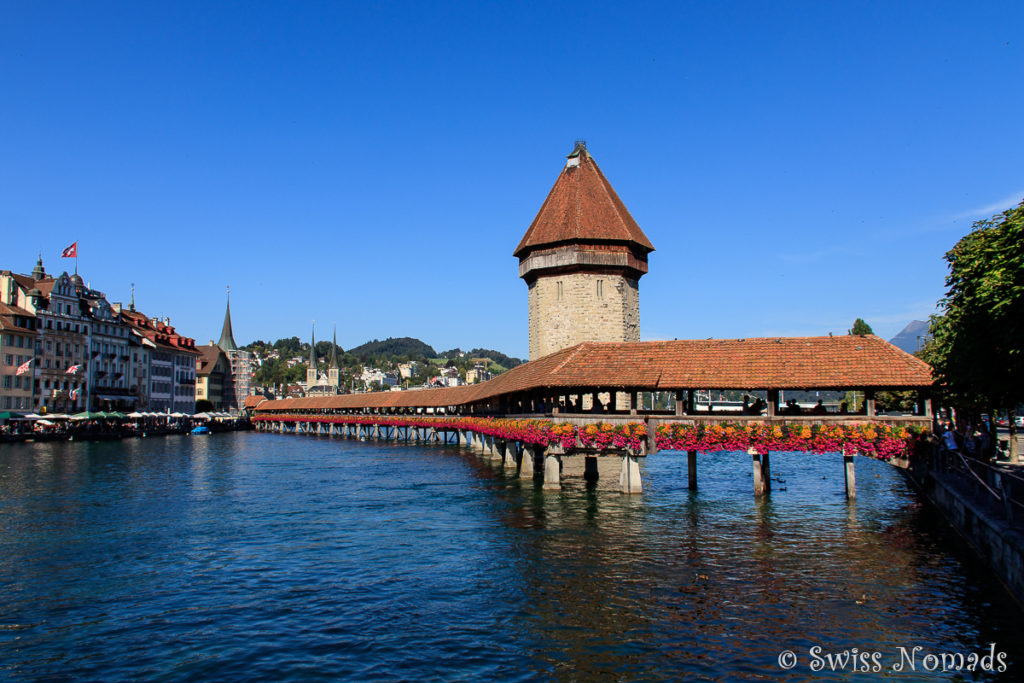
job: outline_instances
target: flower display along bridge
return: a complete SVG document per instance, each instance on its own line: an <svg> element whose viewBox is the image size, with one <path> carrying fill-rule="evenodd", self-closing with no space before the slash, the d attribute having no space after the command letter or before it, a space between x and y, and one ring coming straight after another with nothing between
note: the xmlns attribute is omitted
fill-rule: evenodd
<svg viewBox="0 0 1024 683"><path fill-rule="evenodd" d="M770 454L774 451L802 451L812 454L838 454L843 458L847 495L855 496L854 456L859 454L906 466L916 442L930 431L932 372L928 365L874 335L649 342L586 342L546 355L480 384L448 388L274 400L251 397L247 403L257 430L282 433L464 444L501 461L527 479L542 473L545 488L559 488L563 459L573 457L585 458L585 477L596 477L598 456L621 457L620 489L638 493L642 488L637 458L662 451L687 452L689 485L697 487L696 457L697 451L746 451L752 458L754 492L758 497L770 491ZM860 410L784 407L781 401L784 391L858 391L863 398ZM914 391L915 409L897 414L880 414L875 405L877 391ZM698 396L725 390L742 391L755 398L739 406L701 405Z"/></svg>

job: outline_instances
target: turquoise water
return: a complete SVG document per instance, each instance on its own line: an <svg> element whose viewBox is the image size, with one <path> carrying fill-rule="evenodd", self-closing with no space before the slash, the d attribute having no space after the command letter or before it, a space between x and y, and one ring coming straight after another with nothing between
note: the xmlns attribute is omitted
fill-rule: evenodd
<svg viewBox="0 0 1024 683"><path fill-rule="evenodd" d="M772 454L775 488L769 501L758 503L752 497L748 455L700 454L700 491L686 490L685 456L663 452L644 461L645 493L635 497L586 488L581 478L568 478L562 493L543 492L464 449L251 433L172 437L116 442L0 445L0 675L15 680L202 681L299 680L776 680L780 650L795 651L799 676L867 680L872 674L812 672L809 649L875 651L887 671L900 660L899 647L937 653L984 653L992 641L1008 658L1007 679L1020 679L1024 647L1019 608L886 464L858 459L858 500L846 503L840 457ZM918 672L889 673L893 680L952 678L954 673L927 673L918 658Z"/></svg>

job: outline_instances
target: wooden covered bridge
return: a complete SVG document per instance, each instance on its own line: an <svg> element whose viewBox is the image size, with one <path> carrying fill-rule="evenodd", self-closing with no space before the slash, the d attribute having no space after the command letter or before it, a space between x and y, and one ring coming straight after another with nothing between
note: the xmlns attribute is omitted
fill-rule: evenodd
<svg viewBox="0 0 1024 683"><path fill-rule="evenodd" d="M853 456L858 453L902 463L914 438L931 430L932 414L929 390L933 381L930 366L875 336L845 336L642 342L585 342L531 361L480 384L459 387L275 400L252 399L250 407L256 429L284 433L344 435L365 438L460 442L496 457L530 479L542 466L545 488L559 488L562 457L577 455L587 458L586 473L595 474L597 455L622 456L620 487L625 493L642 490L636 457L662 450L688 451L690 487L696 488L696 451L701 450L745 450L753 456L754 491L759 497L770 490L770 451L842 452L845 462L847 495L855 495ZM863 392L861 411L798 413L780 407L780 393L789 390L831 390ZM694 396L706 390L737 390L765 396L740 411L699 411ZM903 415L877 414L875 394L886 389L916 391L916 409ZM660 410L640 400L641 394L658 395Z"/></svg>

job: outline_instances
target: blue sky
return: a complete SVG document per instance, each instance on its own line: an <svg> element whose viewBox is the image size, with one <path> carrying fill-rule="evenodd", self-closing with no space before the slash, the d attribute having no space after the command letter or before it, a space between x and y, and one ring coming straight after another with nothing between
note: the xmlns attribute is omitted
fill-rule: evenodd
<svg viewBox="0 0 1024 683"><path fill-rule="evenodd" d="M641 284L641 332L644 339L841 334L860 316L888 339L912 319L928 316L943 293L944 254L976 219L1017 204L1023 196L1024 3L258 3L88 3L0 2L0 226L5 237L0 267L28 273L41 250L48 270L74 267L59 251L77 239L83 277L114 301L126 301L133 281L140 310L170 318L180 331L203 343L219 335L228 284L237 341L308 335L313 318L322 339L337 322L341 346L408 334L440 349L486 347L527 356L527 294L511 252L538 210L576 138L582 138L656 248Z"/></svg>

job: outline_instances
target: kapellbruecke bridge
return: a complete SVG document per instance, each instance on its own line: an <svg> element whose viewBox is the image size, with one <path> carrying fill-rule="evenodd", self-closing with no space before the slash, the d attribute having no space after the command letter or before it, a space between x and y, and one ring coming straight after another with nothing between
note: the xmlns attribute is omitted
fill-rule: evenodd
<svg viewBox="0 0 1024 683"><path fill-rule="evenodd" d="M905 465L915 440L932 429L931 367L872 334L819 337L581 343L519 366L483 383L466 386L273 400L251 397L247 404L257 430L284 433L465 444L497 459L526 479L542 472L544 488L559 488L563 458L584 457L587 476L595 477L597 456L621 456L620 490L628 493L642 490L636 458L663 450L688 451L689 485L696 489L696 451L746 450L752 457L755 496L770 491L770 452L776 450L842 453L847 495L855 495L853 456L859 453ZM788 390L860 391L866 397L860 413L789 414L779 409L779 394ZM709 390L761 391L767 398L763 410L720 412L696 411L696 392ZM877 415L875 393L888 390L916 391L916 408L911 414ZM648 392L669 396L669 410L642 409L638 395Z"/></svg>

